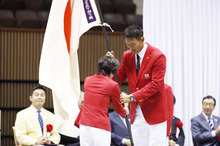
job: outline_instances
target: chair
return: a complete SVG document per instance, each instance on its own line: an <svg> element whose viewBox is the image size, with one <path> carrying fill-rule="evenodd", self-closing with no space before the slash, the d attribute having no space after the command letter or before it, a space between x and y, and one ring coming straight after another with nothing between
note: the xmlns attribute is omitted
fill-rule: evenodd
<svg viewBox="0 0 220 146"><path fill-rule="evenodd" d="M137 24L141 26L142 26L143 16L142 15L130 14L126 14L125 17L125 22L129 25L133 24Z"/></svg>
<svg viewBox="0 0 220 146"><path fill-rule="evenodd" d="M125 22L124 23L124 18L122 14L108 13L109 14L104 14L103 17L104 21L109 24L110 24L113 30L116 31L124 31L124 30L126 27L127 26Z"/></svg>
<svg viewBox="0 0 220 146"><path fill-rule="evenodd" d="M28 10L37 11L46 9L45 8L45 0L27 0L25 1L26 9Z"/></svg>
<svg viewBox="0 0 220 146"><path fill-rule="evenodd" d="M18 21L18 27L25 28L41 28L41 23L37 16L36 12L35 11L25 10L20 10L16 11L16 17Z"/></svg>
<svg viewBox="0 0 220 146"><path fill-rule="evenodd" d="M122 2L118 4L116 8L116 13L119 13L124 15L129 14L135 14L136 10L136 5L132 2Z"/></svg>
<svg viewBox="0 0 220 146"><path fill-rule="evenodd" d="M109 13L114 13L113 4L111 1L112 0L99 0L101 10L102 14Z"/></svg>
<svg viewBox="0 0 220 146"><path fill-rule="evenodd" d="M53 0L44 0L45 2L45 10L49 11L51 7L52 1Z"/></svg>
<svg viewBox="0 0 220 146"><path fill-rule="evenodd" d="M14 138L15 146L19 146L19 142L17 140L15 127L14 125L13 128L12 126Z"/></svg>
<svg viewBox="0 0 220 146"><path fill-rule="evenodd" d="M17 21L13 14L12 10L8 10L0 9L0 27L16 27Z"/></svg>
<svg viewBox="0 0 220 146"><path fill-rule="evenodd" d="M133 1L131 0L112 0L112 2L115 8L116 6L117 8L117 4L118 5L121 3L129 3Z"/></svg>
<svg viewBox="0 0 220 146"><path fill-rule="evenodd" d="M14 12L18 10L22 10L25 9L25 4L24 0L5 0L4 4L3 5L3 9L9 9L13 11Z"/></svg>
<svg viewBox="0 0 220 146"><path fill-rule="evenodd" d="M6 0L0 0L0 9L2 9Z"/></svg>
<svg viewBox="0 0 220 146"><path fill-rule="evenodd" d="M49 11L38 11L37 14L37 16L41 22L41 28L46 28L47 23L49 15Z"/></svg>

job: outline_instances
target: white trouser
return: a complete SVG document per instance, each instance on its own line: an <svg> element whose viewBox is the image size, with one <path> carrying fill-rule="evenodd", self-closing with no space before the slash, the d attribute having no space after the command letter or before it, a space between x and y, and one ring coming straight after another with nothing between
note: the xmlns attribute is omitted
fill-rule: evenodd
<svg viewBox="0 0 220 146"><path fill-rule="evenodd" d="M167 140L166 136L167 126L167 121L157 124L153 125L149 125L145 120L143 116L142 112L139 105L137 105L136 109L134 122L131 126L132 136L133 136L134 146L167 146Z"/></svg>
<svg viewBox="0 0 220 146"><path fill-rule="evenodd" d="M80 125L80 146L110 146L111 138L111 132L110 132L106 130L101 129L88 126L82 125Z"/></svg>

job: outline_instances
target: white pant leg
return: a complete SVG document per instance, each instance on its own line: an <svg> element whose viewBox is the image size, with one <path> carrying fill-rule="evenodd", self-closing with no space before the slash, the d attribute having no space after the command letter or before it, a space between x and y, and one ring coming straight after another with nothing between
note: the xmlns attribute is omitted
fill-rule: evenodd
<svg viewBox="0 0 220 146"><path fill-rule="evenodd" d="M167 139L166 135L167 129L167 121L157 124L153 125L148 125L149 127L149 146L167 146Z"/></svg>
<svg viewBox="0 0 220 146"><path fill-rule="evenodd" d="M137 103L136 109L134 122L131 126L132 135L134 143L134 146L148 146L149 144L149 136L147 124L144 118L141 110L139 105Z"/></svg>
<svg viewBox="0 0 220 146"><path fill-rule="evenodd" d="M167 146L166 134L167 126L167 122L160 123L155 125L150 125L146 122L144 118L141 110L139 105L137 105L136 109L134 122L131 126L132 133L134 144L136 146Z"/></svg>
<svg viewBox="0 0 220 146"><path fill-rule="evenodd" d="M80 125L80 146L92 146L93 145L93 141L91 137L90 138L90 134L89 134L91 129L89 128L87 127L89 126Z"/></svg>
<svg viewBox="0 0 220 146"><path fill-rule="evenodd" d="M142 119L138 118L140 119L135 119L135 121L131 126L132 135L134 143L134 146L148 146L149 141L149 137L148 128L146 123L144 119Z"/></svg>
<svg viewBox="0 0 220 146"><path fill-rule="evenodd" d="M94 141L94 146L110 146L111 140L111 132L109 131L97 128L94 128L93 131L93 136L92 134Z"/></svg>
<svg viewBox="0 0 220 146"><path fill-rule="evenodd" d="M83 146L110 146L111 138L111 132L110 132L106 130L101 129L88 126L82 125L80 125L80 145Z"/></svg>

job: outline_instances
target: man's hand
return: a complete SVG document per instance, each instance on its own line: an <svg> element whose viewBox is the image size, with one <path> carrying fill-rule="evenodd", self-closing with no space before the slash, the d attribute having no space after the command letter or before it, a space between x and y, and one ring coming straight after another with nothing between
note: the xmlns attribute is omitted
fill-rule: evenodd
<svg viewBox="0 0 220 146"><path fill-rule="evenodd" d="M220 124L215 131L216 135L220 133Z"/></svg>
<svg viewBox="0 0 220 146"><path fill-rule="evenodd" d="M110 52L109 50L106 54L106 56L109 56L114 58L114 52L112 51Z"/></svg>
<svg viewBox="0 0 220 146"><path fill-rule="evenodd" d="M127 146L131 146L131 144L130 139L124 139L124 144Z"/></svg>
<svg viewBox="0 0 220 146"><path fill-rule="evenodd" d="M50 138L46 138L45 144L52 144L51 140L48 139Z"/></svg>
<svg viewBox="0 0 220 146"><path fill-rule="evenodd" d="M122 94L120 96L122 105L124 103L129 103L130 101L130 96L132 95L128 95Z"/></svg>
<svg viewBox="0 0 220 146"><path fill-rule="evenodd" d="M45 136L44 138L43 136L42 138L38 140L35 144L38 144L36 145L41 144L45 144L46 140Z"/></svg>
<svg viewBox="0 0 220 146"><path fill-rule="evenodd" d="M129 111L128 107L125 106L124 108L126 111L126 115L130 114L129 113Z"/></svg>
<svg viewBox="0 0 220 146"><path fill-rule="evenodd" d="M169 140L168 145L169 146L175 146L176 142L172 140Z"/></svg>

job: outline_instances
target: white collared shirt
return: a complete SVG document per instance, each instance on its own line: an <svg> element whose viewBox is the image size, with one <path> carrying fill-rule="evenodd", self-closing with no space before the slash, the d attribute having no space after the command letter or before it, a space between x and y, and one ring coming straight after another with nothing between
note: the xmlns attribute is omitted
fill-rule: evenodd
<svg viewBox="0 0 220 146"><path fill-rule="evenodd" d="M140 58L140 67L143 59L148 46L147 43L144 43L144 47L143 48L138 54ZM135 64L137 64L137 55L135 55Z"/></svg>
<svg viewBox="0 0 220 146"><path fill-rule="evenodd" d="M32 107L35 112L36 110L36 114L38 118L38 111L37 113L38 109L37 109L32 105L31 104L31 109ZM42 109L44 108L41 108L40 111L41 111L40 114L42 118L43 116Z"/></svg>

